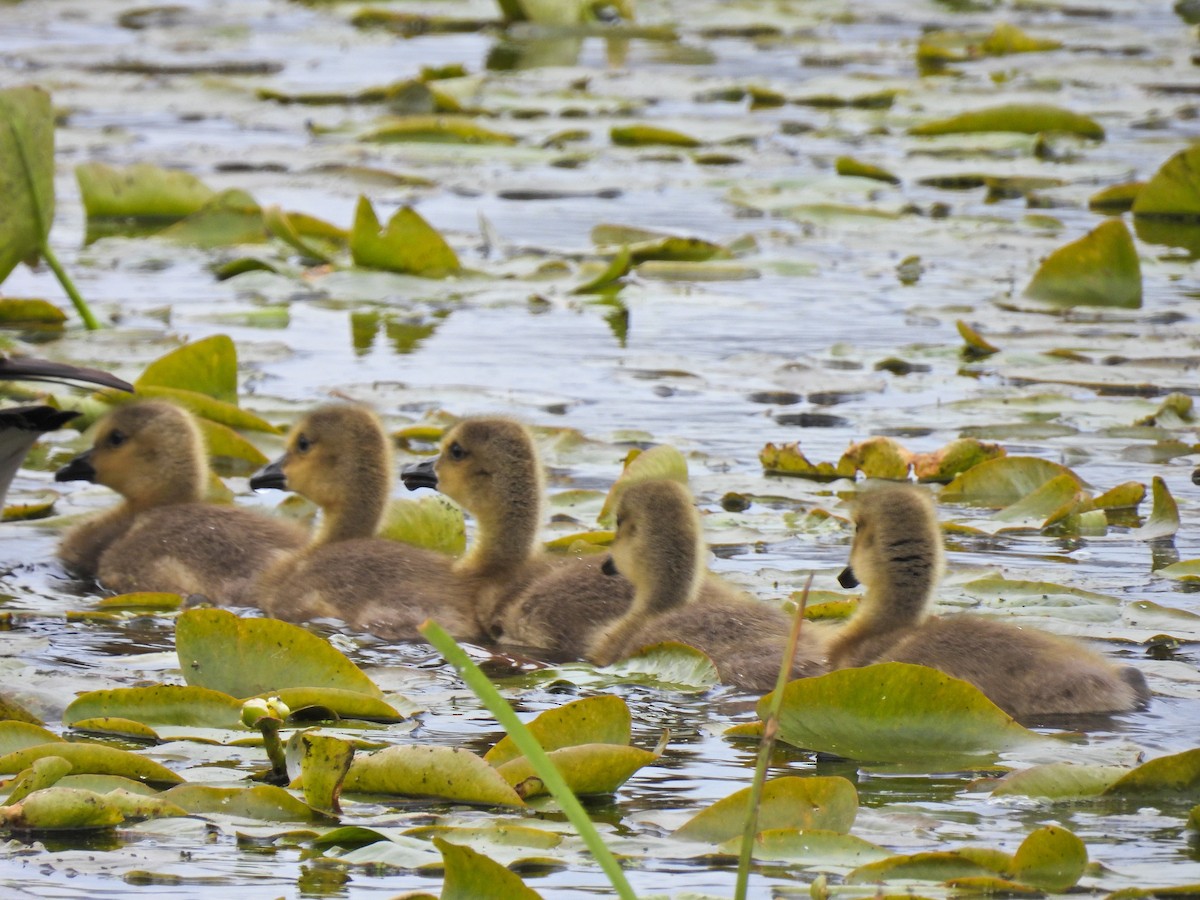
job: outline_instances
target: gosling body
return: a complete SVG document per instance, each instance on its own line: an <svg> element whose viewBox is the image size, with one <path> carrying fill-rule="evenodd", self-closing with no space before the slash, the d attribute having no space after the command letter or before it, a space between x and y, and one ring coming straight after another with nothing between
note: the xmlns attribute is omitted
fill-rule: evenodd
<svg viewBox="0 0 1200 900"><path fill-rule="evenodd" d="M310 412L291 430L285 455L252 478L252 487L292 490L320 506L324 521L308 545L265 570L250 588L246 599L274 617L298 622L325 617L340 619L353 629L392 639L419 639L418 625L431 618L459 639L476 640L480 638L470 586L453 572L453 559L443 554L375 536L384 516L392 485L392 459L388 438L378 418L365 408L348 404L329 404Z"/></svg>
<svg viewBox="0 0 1200 900"><path fill-rule="evenodd" d="M699 516L687 488L673 481L650 481L629 486L618 503L618 525L609 568L624 573L635 586L635 598L625 615L598 631L589 648L588 659L605 666L650 644L676 640L700 649L712 658L723 681L744 689L760 692L774 688L788 642L791 620L783 611L744 595L703 569L705 550ZM821 639L804 630L791 669L791 678L821 674L827 669Z"/></svg>
<svg viewBox="0 0 1200 900"><path fill-rule="evenodd" d="M856 529L849 566L839 579L846 588L861 582L865 590L858 613L829 643L829 660L835 668L894 661L927 665L972 683L1011 716L1026 719L1047 715L1127 712L1144 705L1150 697L1143 676L1135 668L1115 666L1099 654L1073 640L969 614L932 616L933 595L944 569L942 540L933 503L925 492L913 487L893 485L868 488L857 502Z"/></svg>
<svg viewBox="0 0 1200 900"><path fill-rule="evenodd" d="M92 448L57 470L56 481L88 480L111 488L121 494L123 502L70 530L59 545L59 556L70 571L118 592L151 591L202 594L217 603L231 602L246 582L273 559L303 545L307 535L294 525L240 508L203 502L209 476L205 447L197 424L188 412L161 400L135 402L115 409L97 424Z"/></svg>

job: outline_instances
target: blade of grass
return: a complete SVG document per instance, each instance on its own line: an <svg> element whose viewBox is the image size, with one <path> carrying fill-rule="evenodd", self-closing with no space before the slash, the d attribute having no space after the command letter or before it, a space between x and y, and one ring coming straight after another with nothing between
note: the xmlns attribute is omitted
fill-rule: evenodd
<svg viewBox="0 0 1200 900"><path fill-rule="evenodd" d="M616 859L606 846L587 813L537 740L516 715L512 708L452 637L433 621L427 620L418 629L456 670L470 688L489 710L512 739L561 808L609 879L618 896L625 900L637 900L635 895Z"/></svg>
<svg viewBox="0 0 1200 900"><path fill-rule="evenodd" d="M770 758L779 728L779 716L783 701L784 689L789 680L804 618L804 614L813 578L811 573L806 582L795 614L786 649L782 659L770 708L765 720L748 804L748 808L741 842L734 900L744 900L747 896L749 877L759 812Z"/></svg>

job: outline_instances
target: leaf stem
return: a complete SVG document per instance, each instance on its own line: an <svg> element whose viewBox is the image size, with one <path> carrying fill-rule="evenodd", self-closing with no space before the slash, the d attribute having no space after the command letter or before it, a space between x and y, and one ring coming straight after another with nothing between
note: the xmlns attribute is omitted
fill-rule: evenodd
<svg viewBox="0 0 1200 900"><path fill-rule="evenodd" d="M89 330L97 330L101 327L86 302L77 289L69 275L61 265L51 248L48 241L44 241L39 251L72 301L85 326Z"/></svg>
<svg viewBox="0 0 1200 900"><path fill-rule="evenodd" d="M783 703L784 688L789 681L813 578L811 573L806 582L794 617L769 708L764 724L741 842L734 900L746 900L759 812L770 758L778 731L780 711Z"/></svg>
<svg viewBox="0 0 1200 900"><path fill-rule="evenodd" d="M636 896L616 859L609 850L583 807L535 737L518 718L512 708L453 638L433 621L428 620L417 629L457 671L471 689L495 717L528 761L575 828L622 900L636 900Z"/></svg>

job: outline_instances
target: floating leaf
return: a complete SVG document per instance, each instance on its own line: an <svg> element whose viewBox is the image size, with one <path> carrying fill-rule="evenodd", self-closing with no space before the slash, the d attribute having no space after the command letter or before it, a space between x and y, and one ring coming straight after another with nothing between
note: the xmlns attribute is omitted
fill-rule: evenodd
<svg viewBox="0 0 1200 900"><path fill-rule="evenodd" d="M947 758L986 755L1040 740L1040 736L1017 724L974 686L933 669L904 663L886 663L835 671L821 676L796 680L786 686L780 720L780 738L796 746L864 761L921 763L933 766ZM760 716L769 706L770 694L758 702Z"/></svg>
<svg viewBox="0 0 1200 900"><path fill-rule="evenodd" d="M34 761L46 756L59 756L71 762L73 774L104 774L121 775L132 779L154 783L177 784L183 780L180 776L158 763L137 754L98 744L74 743L58 741L25 748L0 756L0 774L14 774L32 765Z"/></svg>
<svg viewBox="0 0 1200 900"><path fill-rule="evenodd" d="M1079 485L1079 479L1068 469L1056 463L1032 457L1014 457L1010 456L987 461L957 476L939 495L939 502L998 508L1008 507L1029 495L1053 479L1062 475L1071 476Z"/></svg>
<svg viewBox="0 0 1200 900"><path fill-rule="evenodd" d="M696 262L701 262L729 254L719 244L693 237L667 236L658 239L627 245L633 263L642 263L650 260Z"/></svg>
<svg viewBox="0 0 1200 900"><path fill-rule="evenodd" d="M634 747L605 743L591 743L565 747L547 752L549 757L574 793L579 796L613 793L641 768L657 761L661 754ZM497 766L498 773L524 798L546 794L548 790L536 776L535 768L522 756Z"/></svg>
<svg viewBox="0 0 1200 900"><path fill-rule="evenodd" d="M764 829L756 836L753 847L753 858L760 860L785 862L803 865L854 867L886 858L891 855L887 850L853 835L811 828L799 829ZM740 852L741 836L722 843L719 848L720 853L736 855Z"/></svg>
<svg viewBox="0 0 1200 900"><path fill-rule="evenodd" d="M117 804L99 794L76 788L51 787L32 793L19 803L10 806L0 807L0 828L23 832L84 831L112 828L123 821L124 816Z"/></svg>
<svg viewBox="0 0 1200 900"><path fill-rule="evenodd" d="M203 687L170 685L154 685L146 687L122 688L92 691L79 696L68 706L63 715L64 725L71 726L88 718L116 716L147 724L234 729L241 727L241 701L225 693Z"/></svg>
<svg viewBox="0 0 1200 900"><path fill-rule="evenodd" d="M289 214L277 206L272 205L263 210L264 225L272 234L305 256L326 263L333 262L333 248L320 246L317 242L303 235L297 225L300 220L293 218L295 214ZM346 240L345 234L328 226L333 234L341 234L342 242Z"/></svg>
<svg viewBox="0 0 1200 900"><path fill-rule="evenodd" d="M127 718L108 716L98 716L100 717L82 718L72 723L70 727L77 731L112 736L118 736L151 743L156 743L161 739L155 730L144 724Z"/></svg>
<svg viewBox="0 0 1200 900"><path fill-rule="evenodd" d="M832 480L840 476L832 463L824 462L817 464L811 463L801 450L798 441L779 445L769 443L765 445L759 456L764 471L769 474L809 477L825 480Z"/></svg>
<svg viewBox="0 0 1200 900"><path fill-rule="evenodd" d="M848 832L858 813L858 795L853 783L840 776L783 776L765 782L758 814L759 831L778 829L819 830L844 834ZM707 807L674 832L675 837L718 844L741 834L752 788L746 787Z"/></svg>
<svg viewBox="0 0 1200 900"><path fill-rule="evenodd" d="M676 448L663 444L644 451L632 453L627 457L624 469L609 491L597 520L600 524L610 525L620 498L625 490L631 485L653 480L671 480L687 486L688 480L687 460Z"/></svg>
<svg viewBox="0 0 1200 900"><path fill-rule="evenodd" d="M1180 517L1178 507L1165 482L1161 477L1156 475L1152 481L1152 509L1149 517L1144 525L1133 530L1131 534L1136 540L1158 540L1173 537L1180 527Z"/></svg>
<svg viewBox="0 0 1200 900"><path fill-rule="evenodd" d="M619 677L623 680L682 690L702 691L720 683L721 679L713 661L701 651L684 644L668 641L646 647L635 655L598 670Z"/></svg>
<svg viewBox="0 0 1200 900"><path fill-rule="evenodd" d="M497 771L476 755L466 750L439 746L393 746L369 755L356 757L347 774L343 786L344 792L392 794L405 796L432 797L467 803L504 806L523 806L524 802Z"/></svg>
<svg viewBox="0 0 1200 900"><path fill-rule="evenodd" d="M32 298L28 299L6 298L0 300L0 325L37 325L60 326L66 321L66 314L57 307L45 300Z"/></svg>
<svg viewBox="0 0 1200 900"><path fill-rule="evenodd" d="M17 803L32 793L54 785L71 771L72 764L59 756L47 756L33 761L29 768L21 772L9 785L10 790L6 800L9 805Z"/></svg>
<svg viewBox="0 0 1200 900"><path fill-rule="evenodd" d="M415 499L393 500L388 505L378 536L414 545L454 556L461 555L466 546L466 529L462 509L439 493Z"/></svg>
<svg viewBox="0 0 1200 900"><path fill-rule="evenodd" d="M1145 182L1127 182L1105 188L1091 195L1088 200L1088 206L1090 210L1108 215L1117 215L1131 210L1138 196L1145 185Z"/></svg>
<svg viewBox="0 0 1200 900"><path fill-rule="evenodd" d="M148 365L135 384L135 389L139 391L146 387L164 387L196 392L230 404L237 403L237 355L234 343L227 335L216 335L185 345L171 351Z"/></svg>
<svg viewBox="0 0 1200 900"><path fill-rule="evenodd" d="M444 238L410 207L405 206L398 210L382 230L370 201L364 196L360 196L350 237L350 248L354 263L358 266L434 278L439 278L458 272L460 268L459 260Z"/></svg>
<svg viewBox="0 0 1200 900"><path fill-rule="evenodd" d="M248 788L227 788L196 784L176 785L162 794L162 798L179 806L193 814L215 814L277 822L325 822L328 817L304 803L282 788L271 785L258 785Z"/></svg>
<svg viewBox="0 0 1200 900"><path fill-rule="evenodd" d="M265 698L272 695L277 696L291 709L293 716L303 717L306 713L316 710L326 710L337 718L356 719L380 722L396 722L404 720L404 716L388 703L377 697L356 689L299 687L273 689L261 695Z"/></svg>
<svg viewBox="0 0 1200 900"><path fill-rule="evenodd" d="M1173 563L1156 570L1155 574L1175 580L1190 582L1200 581L1200 559L1190 559Z"/></svg>
<svg viewBox="0 0 1200 900"><path fill-rule="evenodd" d="M1072 888L1083 874L1088 862L1087 851L1082 841L1070 831L1059 826L1046 826L1036 830L1026 837L1014 855L1011 876L1017 881L1028 884L1051 893L1060 893Z"/></svg>
<svg viewBox="0 0 1200 900"><path fill-rule="evenodd" d="M1012 528L1030 528L1038 530L1046 528L1064 519L1081 506L1084 501L1084 496L1077 477L1072 473L1063 473L1051 479L1024 497L993 515L993 521L1005 523Z"/></svg>
<svg viewBox="0 0 1200 900"><path fill-rule="evenodd" d="M176 243L205 248L213 248L252 243L264 243L269 237L264 221L262 209L247 192L237 189L229 189L212 198L202 208L158 233L159 237Z"/></svg>
<svg viewBox="0 0 1200 900"><path fill-rule="evenodd" d="M55 741L62 740L52 732L36 724L20 721L0 721L0 756L14 751Z"/></svg>
<svg viewBox="0 0 1200 900"><path fill-rule="evenodd" d="M1132 208L1136 217L1158 217L1193 221L1200 219L1200 144L1194 144L1172 155L1138 193ZM4 270L0 265L0 278Z"/></svg>
<svg viewBox="0 0 1200 900"><path fill-rule="evenodd" d="M987 132L1012 132L1028 134L1047 132L1069 133L1096 140L1103 140L1105 135L1102 127L1092 118L1055 106L1039 104L1008 104L969 112L915 126L909 129L910 134L922 136Z"/></svg>
<svg viewBox="0 0 1200 900"><path fill-rule="evenodd" d="M331 813L340 813L339 798L344 780L354 757L354 746L350 742L326 735L299 732L289 740L289 750L292 741L297 741L301 747L302 759L301 766L304 798L307 804L316 809Z"/></svg>
<svg viewBox="0 0 1200 900"><path fill-rule="evenodd" d="M249 474L257 468L267 464L268 459L260 450L228 426L205 418L197 418L197 424L203 436L204 443L210 457L215 461L226 460L241 461L246 464L240 474ZM167 389L152 389L156 391L164 391Z"/></svg>
<svg viewBox="0 0 1200 900"><path fill-rule="evenodd" d="M631 738L631 717L628 706L623 699L612 695L600 695L575 700L547 710L525 725L547 752L570 746L585 744L600 744L629 745ZM522 756L511 738L506 735L487 752L484 759L494 767Z"/></svg>
<svg viewBox="0 0 1200 900"><path fill-rule="evenodd" d="M845 878L846 884L866 884L896 880L945 882L949 880L994 875L1011 859L1005 856L1000 862L989 851L981 854L972 851L972 847L957 851L936 851L894 856L861 866L848 873Z"/></svg>
<svg viewBox="0 0 1200 900"><path fill-rule="evenodd" d="M1024 296L1059 306L1074 306L1079 305L1139 308L1142 302L1142 282L1138 255L1127 227L1121 219L1108 219L1083 237L1056 250L1045 259L1026 288Z"/></svg>
<svg viewBox="0 0 1200 900"><path fill-rule="evenodd" d="M622 246L603 270L597 275L577 286L571 293L583 294L600 292L610 288L621 278L628 274L632 266L632 259L628 246Z"/></svg>
<svg viewBox="0 0 1200 900"><path fill-rule="evenodd" d="M40 719L4 693L0 693L0 721L13 721L37 725L43 724Z"/></svg>
<svg viewBox="0 0 1200 900"><path fill-rule="evenodd" d="M1187 799L1195 796L1200 787L1200 748L1154 759L1142 764L1116 781L1104 791L1107 795L1131 797L1136 800L1155 797L1165 797L1173 799Z"/></svg>
<svg viewBox="0 0 1200 900"><path fill-rule="evenodd" d="M839 156L835 162L835 170L838 175L859 177L871 179L893 184L900 184L900 179L891 172L883 168L857 160L848 156Z"/></svg>
<svg viewBox="0 0 1200 900"><path fill-rule="evenodd" d="M140 820L171 817L184 817L188 815L187 810L159 796L147 796L141 793L120 789L116 789L103 794L104 798L119 809L125 820Z"/></svg>
<svg viewBox="0 0 1200 900"><path fill-rule="evenodd" d="M992 796L1024 796L1052 800L1074 800L1099 795L1123 776L1130 772L1127 768L1116 766L1088 766L1069 763L1050 763L1006 774L992 790Z"/></svg>
<svg viewBox="0 0 1200 900"><path fill-rule="evenodd" d="M95 603L96 608L109 611L150 612L175 612L181 607L183 600L180 594L161 592L135 592L101 598Z"/></svg>
<svg viewBox="0 0 1200 900"><path fill-rule="evenodd" d="M126 219L166 223L174 222L198 211L215 196L215 192L194 175L181 170L171 170L141 162L120 169L97 162L88 162L76 166L75 173L86 215L90 219Z"/></svg>
<svg viewBox="0 0 1200 900"><path fill-rule="evenodd" d="M382 143L407 142L449 143L495 145L512 145L518 142L514 136L487 128L464 116L434 116L419 115L391 119L385 124L362 136L362 141Z"/></svg>
<svg viewBox="0 0 1200 900"><path fill-rule="evenodd" d="M891 437L876 436L851 445L843 454L836 465L837 472L841 475L851 477L859 470L868 477L901 480L907 477L912 454Z"/></svg>
<svg viewBox="0 0 1200 900"><path fill-rule="evenodd" d="M622 146L635 146L662 145L691 148L701 146L703 142L692 136L675 130L649 125L636 124L624 126L613 126L610 131L610 138L614 144Z"/></svg>
<svg viewBox="0 0 1200 900"><path fill-rule="evenodd" d="M444 881L440 900L475 900L485 896L491 900L541 900L541 895L524 884L520 877L503 866L472 849L435 837L432 842L442 852L445 869Z"/></svg>
<svg viewBox="0 0 1200 900"><path fill-rule="evenodd" d="M962 319L956 321L956 328L966 344L964 354L971 358L982 358L997 353L999 349L984 338Z"/></svg>
<svg viewBox="0 0 1200 900"><path fill-rule="evenodd" d="M0 91L0 197L5 198L0 208L0 283L21 262L35 257L47 239L54 215L54 122L49 93L37 87L18 87Z"/></svg>
<svg viewBox="0 0 1200 900"><path fill-rule="evenodd" d="M981 47L985 53L996 56L1023 53L1052 51L1063 47L1062 42L1053 39L1039 38L1032 36L1010 23L1001 22L996 24L992 32L983 40Z"/></svg>
<svg viewBox="0 0 1200 900"><path fill-rule="evenodd" d="M243 698L292 687L322 687L353 691L377 698L382 696L379 688L348 659L325 640L293 624L271 619L241 619L226 610L192 609L183 613L176 625L176 647L184 679L190 684L209 688Z"/></svg>

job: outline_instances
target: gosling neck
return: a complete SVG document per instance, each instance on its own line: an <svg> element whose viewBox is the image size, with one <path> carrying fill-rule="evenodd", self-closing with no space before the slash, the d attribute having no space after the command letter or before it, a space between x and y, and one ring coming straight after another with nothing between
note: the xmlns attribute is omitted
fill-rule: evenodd
<svg viewBox="0 0 1200 900"><path fill-rule="evenodd" d="M313 546L355 539L370 538L376 535L383 521L389 492L370 492L360 491L337 502L327 504L322 508L323 521L313 540Z"/></svg>
<svg viewBox="0 0 1200 900"><path fill-rule="evenodd" d="M541 492L539 484L532 494L523 492L483 510L473 510L477 528L472 547L456 566L460 572L473 575L493 576L516 570L526 564L537 555L542 516Z"/></svg>

